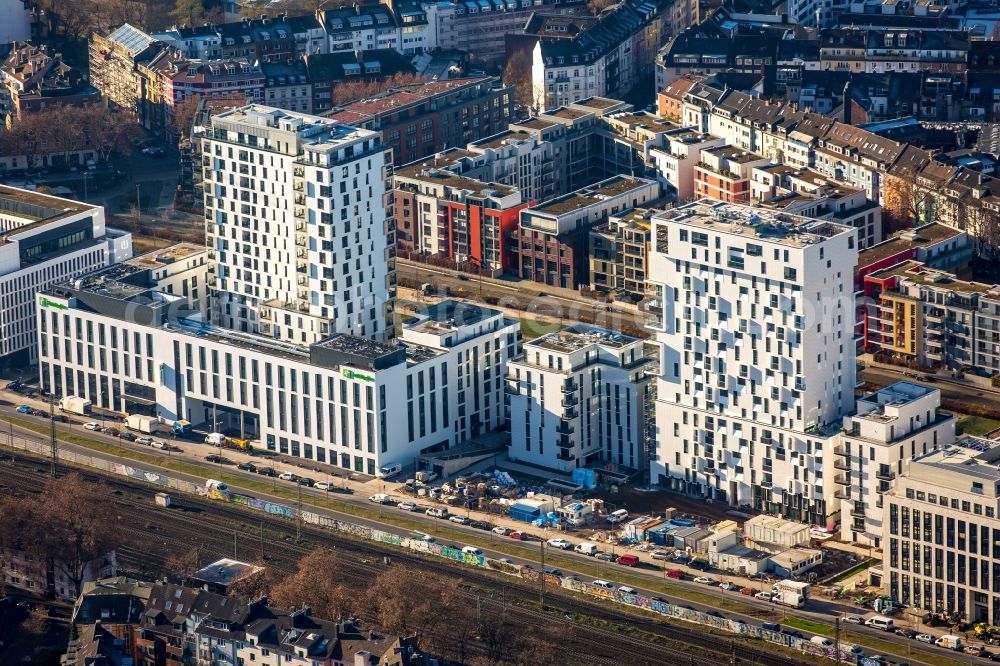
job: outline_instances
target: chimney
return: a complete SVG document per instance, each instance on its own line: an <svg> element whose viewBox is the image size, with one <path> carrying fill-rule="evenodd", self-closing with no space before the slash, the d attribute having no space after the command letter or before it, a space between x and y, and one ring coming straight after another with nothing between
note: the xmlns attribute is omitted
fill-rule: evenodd
<svg viewBox="0 0 1000 666"><path fill-rule="evenodd" d="M851 79L849 77L848 80L845 84L843 92L843 98L842 103L844 107L843 115L844 117L843 122L849 125L853 123L851 122L852 114Z"/></svg>
<svg viewBox="0 0 1000 666"><path fill-rule="evenodd" d="M363 650L358 652L354 656L354 666L370 666L371 662L371 653Z"/></svg>

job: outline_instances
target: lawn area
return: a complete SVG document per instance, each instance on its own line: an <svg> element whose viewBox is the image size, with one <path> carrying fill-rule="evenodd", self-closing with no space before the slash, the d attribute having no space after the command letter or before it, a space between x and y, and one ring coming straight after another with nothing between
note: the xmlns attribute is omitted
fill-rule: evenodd
<svg viewBox="0 0 1000 666"><path fill-rule="evenodd" d="M548 323L528 318L522 317L519 322L523 340L530 340L559 330L560 326L558 323Z"/></svg>
<svg viewBox="0 0 1000 666"><path fill-rule="evenodd" d="M1000 420L992 419L987 417L975 416L963 416L958 420L957 425L958 430L967 435L982 436L1000 427Z"/></svg>
<svg viewBox="0 0 1000 666"><path fill-rule="evenodd" d="M786 617L781 620L781 624L786 626L791 627L819 635L831 636L835 634L835 627L833 626L799 617Z"/></svg>

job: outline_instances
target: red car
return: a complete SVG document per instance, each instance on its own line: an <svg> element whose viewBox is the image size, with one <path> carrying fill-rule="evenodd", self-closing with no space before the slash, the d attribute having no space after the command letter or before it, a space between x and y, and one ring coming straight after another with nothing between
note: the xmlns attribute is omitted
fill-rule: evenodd
<svg viewBox="0 0 1000 666"><path fill-rule="evenodd" d="M640 561L639 557L635 554L625 553L626 554L619 555L616 561L618 564L626 566L634 567L638 565Z"/></svg>
<svg viewBox="0 0 1000 666"><path fill-rule="evenodd" d="M679 580L684 578L684 574L682 570L678 569L674 569L668 571L665 573L666 577Z"/></svg>
<svg viewBox="0 0 1000 666"><path fill-rule="evenodd" d="M516 540L523 541L527 541L527 535L521 532L516 531L509 533L509 537Z"/></svg>

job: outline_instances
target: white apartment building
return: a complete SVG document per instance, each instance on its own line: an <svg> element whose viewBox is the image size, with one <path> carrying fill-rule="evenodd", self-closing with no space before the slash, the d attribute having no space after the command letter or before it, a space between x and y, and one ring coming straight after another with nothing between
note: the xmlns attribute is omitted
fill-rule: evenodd
<svg viewBox="0 0 1000 666"><path fill-rule="evenodd" d="M589 325L577 324L525 343L523 356L509 364L506 389L509 395L511 443L509 458L563 473L603 462L614 463L633 470L641 470L647 462L646 445L646 409L652 377L646 374L647 359L644 354L642 340Z"/></svg>
<svg viewBox="0 0 1000 666"><path fill-rule="evenodd" d="M329 119L253 104L215 116L202 141L204 172L206 234L215 298L212 308L213 320L227 328L256 333L304 345L337 333L383 337L392 331L391 314L395 284L393 234L387 203L391 154L382 146L379 133L343 125Z"/></svg>
<svg viewBox="0 0 1000 666"><path fill-rule="evenodd" d="M835 484L840 488L835 493L841 501L841 538L848 542L868 544L880 549L884 536L883 514L883 495L888 492L894 479L905 471L904 467L907 461L954 442L956 418L952 415L938 412L941 391L916 384L902 381L866 395L857 401L855 413L844 417L841 440L834 449Z"/></svg>
<svg viewBox="0 0 1000 666"><path fill-rule="evenodd" d="M1000 562L1000 448L997 442L973 437L965 437L952 444L916 457L908 463L906 472L897 479L892 490L885 495L886 548L883 563L887 592L894 600L920 610L960 615L966 622L1000 624L1000 589L996 585Z"/></svg>
<svg viewBox="0 0 1000 666"><path fill-rule="evenodd" d="M508 359L517 353L518 323L493 310L455 302L438 303L404 327L401 344L338 333L306 346L209 324L190 300L166 288L177 284L176 274L161 280L154 277L157 271L140 261L113 267L55 287L39 296L40 382L57 395L78 395L111 412L156 414L167 422L184 418L199 427L259 439L266 449L371 475L384 464L407 463L423 452L442 450L504 424L503 379Z"/></svg>
<svg viewBox="0 0 1000 666"><path fill-rule="evenodd" d="M131 234L106 227L103 207L7 186L0 186L0 364L22 367L37 362L37 332L35 326L35 301L37 293L55 284L122 260L133 255Z"/></svg>
<svg viewBox="0 0 1000 666"><path fill-rule="evenodd" d="M849 227L703 199L653 216L649 275L654 294L647 305L659 350L660 376L657 383L657 448L650 479L673 489L832 527L836 522L838 506L833 496L833 471L828 464L841 418L853 408L855 387L853 273L857 260L856 231Z"/></svg>
<svg viewBox="0 0 1000 666"><path fill-rule="evenodd" d="M700 158L701 152L706 149L722 147L726 145L724 140L689 128L681 128L667 132L665 146L651 148L649 152L650 158L655 164L658 175L673 191L677 200L681 202L687 202L694 198L694 169Z"/></svg>

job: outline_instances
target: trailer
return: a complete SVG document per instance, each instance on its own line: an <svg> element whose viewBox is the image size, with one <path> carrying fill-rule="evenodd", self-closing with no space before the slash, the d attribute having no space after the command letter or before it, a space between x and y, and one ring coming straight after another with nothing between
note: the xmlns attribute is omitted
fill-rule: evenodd
<svg viewBox="0 0 1000 666"><path fill-rule="evenodd" d="M91 401L77 396L67 396L60 399L59 406L60 410L66 412L78 415L87 415L90 411L91 405Z"/></svg>
<svg viewBox="0 0 1000 666"><path fill-rule="evenodd" d="M127 415L123 423L127 429L149 434L158 433L161 429L161 423L157 418L143 415Z"/></svg>
<svg viewBox="0 0 1000 666"><path fill-rule="evenodd" d="M782 605L796 608L800 608L804 607L806 602L809 597L810 587L808 583L784 580L774 584L772 588L772 602Z"/></svg>
<svg viewBox="0 0 1000 666"><path fill-rule="evenodd" d="M160 492L155 494L155 503L159 506L165 508L169 508L171 504L171 499L169 494L162 492Z"/></svg>

